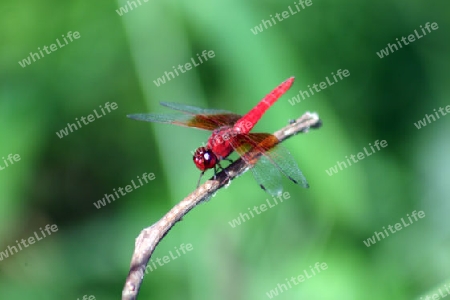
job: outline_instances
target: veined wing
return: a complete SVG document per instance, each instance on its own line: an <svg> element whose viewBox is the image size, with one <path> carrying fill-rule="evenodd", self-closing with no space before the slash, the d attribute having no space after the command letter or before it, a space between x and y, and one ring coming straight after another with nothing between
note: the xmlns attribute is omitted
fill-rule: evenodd
<svg viewBox="0 0 450 300"><path fill-rule="evenodd" d="M235 115L235 114L229 111L216 109L207 109L179 103L169 102L160 102L161 105L169 108L189 114L194 115L209 115L226 114L230 114Z"/></svg>
<svg viewBox="0 0 450 300"><path fill-rule="evenodd" d="M261 156L251 169L252 172L255 179L262 189L266 191L273 196L281 195L283 189L280 170L274 166L270 159L266 155L261 155Z"/></svg>
<svg viewBox="0 0 450 300"><path fill-rule="evenodd" d="M161 102L162 105L172 109L184 112L186 114L147 113L149 114L134 114L126 116L136 120L151 122L172 124L180 126L197 128L211 131L221 126L232 125L241 118L241 116L224 110L204 109L177 103Z"/></svg>
<svg viewBox="0 0 450 300"><path fill-rule="evenodd" d="M300 170L297 163L290 153L288 149L279 144L279 141L274 135L266 133L248 133L248 139L259 142L258 143L255 148L256 152L261 152L287 177L293 182L302 186L305 188L309 188L306 178Z"/></svg>
<svg viewBox="0 0 450 300"><path fill-rule="evenodd" d="M161 123L172 124L185 127L192 127L200 129L212 131L220 126L215 122L207 118L202 118L202 116L193 116L178 114L167 114L149 113L147 114L135 114L127 115L127 117L133 119L137 120L150 122Z"/></svg>
<svg viewBox="0 0 450 300"><path fill-rule="evenodd" d="M167 102L160 102L161 105L194 116L200 116L213 122L220 126L233 126L238 120L242 118L242 116L226 110L214 109L207 109L183 104L179 103Z"/></svg>
<svg viewBox="0 0 450 300"><path fill-rule="evenodd" d="M280 145L278 139L273 135L265 133L251 133L247 135L239 135L230 141L233 147L252 168L253 174L259 185L271 194L276 195L282 191L282 187L279 173L283 174L295 183L301 185L306 188L309 187L305 177L300 170L296 162L288 150Z"/></svg>

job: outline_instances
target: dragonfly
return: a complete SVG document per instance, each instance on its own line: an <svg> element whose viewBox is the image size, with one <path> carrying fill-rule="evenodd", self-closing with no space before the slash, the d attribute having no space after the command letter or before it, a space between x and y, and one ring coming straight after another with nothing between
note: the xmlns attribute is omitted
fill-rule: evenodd
<svg viewBox="0 0 450 300"><path fill-rule="evenodd" d="M277 137L268 133L254 133L250 132L263 115L292 85L295 77L290 77L275 88L244 116L224 110L212 109L206 109L178 103L166 102L159 102L163 106L175 110L181 113L158 113L136 114L126 115L132 119L150 122L163 123L212 131L206 145L198 148L193 155L194 164L201 172L197 187L199 186L201 178L207 170L214 169L215 176L218 169L223 169L219 162L223 160L232 161L228 158L235 150L250 168L257 182L261 188L273 196L281 195L283 188L282 183L282 175L286 176L291 181L306 188L310 187L305 177L299 168L295 160L287 149L281 146Z"/></svg>

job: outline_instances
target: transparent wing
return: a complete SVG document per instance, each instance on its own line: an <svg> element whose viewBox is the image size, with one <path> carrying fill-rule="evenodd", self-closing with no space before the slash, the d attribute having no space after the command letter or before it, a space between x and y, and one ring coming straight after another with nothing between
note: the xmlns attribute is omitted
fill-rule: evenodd
<svg viewBox="0 0 450 300"><path fill-rule="evenodd" d="M206 109L186 105L177 103L161 102L162 105L172 109L184 112L185 114L150 113L146 114L136 114L128 115L129 118L142 121L171 124L187 127L192 127L211 131L222 126L231 126L242 117L241 116L233 113L222 110Z"/></svg>
<svg viewBox="0 0 450 300"><path fill-rule="evenodd" d="M160 102L161 105L169 108L193 115L220 115L224 114L229 115L229 114L238 116L237 115L229 111L216 109L206 109L179 103L167 102ZM239 118L241 117L240 115Z"/></svg>
<svg viewBox="0 0 450 300"><path fill-rule="evenodd" d="M272 163L266 156L262 155L256 163L251 169L252 172L255 179L261 188L266 191L273 196L281 195L283 189L281 181L281 174L279 170Z"/></svg>
<svg viewBox="0 0 450 300"><path fill-rule="evenodd" d="M233 147L252 168L254 176L260 186L272 194L277 194L282 190L281 186L281 182L279 174L282 173L292 181L306 188L309 187L306 179L300 170L296 162L288 150L280 145L278 139L273 135L265 133L251 133L247 135L237 135L236 138L230 141Z"/></svg>
<svg viewBox="0 0 450 300"><path fill-rule="evenodd" d="M221 126L218 123L209 118L201 116L194 116L178 114L167 114L149 113L147 114L137 114L127 115L127 117L133 119L137 120L150 122L172 124L187 127L192 127L200 129L211 131Z"/></svg>

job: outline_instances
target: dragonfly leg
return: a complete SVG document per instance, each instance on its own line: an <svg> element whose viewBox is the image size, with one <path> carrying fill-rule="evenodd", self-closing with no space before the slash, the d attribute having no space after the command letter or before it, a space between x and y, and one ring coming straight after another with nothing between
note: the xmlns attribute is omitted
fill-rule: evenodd
<svg viewBox="0 0 450 300"><path fill-rule="evenodd" d="M225 171L226 173L225 169L219 164L221 163L217 163L217 164L214 168L214 180L216 180L217 174L220 171ZM227 175L228 177L228 175L226 172Z"/></svg>
<svg viewBox="0 0 450 300"><path fill-rule="evenodd" d="M225 168L222 167L220 163L217 163L214 167L214 174L213 178L215 181L217 177L217 173L220 171L224 171L226 173L227 177L230 177ZM206 171L207 170L203 171L202 171L198 180L197 187L198 188L199 188L201 180L201 179ZM229 161L230 163L234 162L230 159L223 159Z"/></svg>
<svg viewBox="0 0 450 300"><path fill-rule="evenodd" d="M231 163L229 164L233 163L233 160L229 159L230 158L226 158L222 160L227 160L227 161Z"/></svg>
<svg viewBox="0 0 450 300"><path fill-rule="evenodd" d="M219 168L223 171L224 171L228 179L228 182L230 177L230 176L225 168L224 168L219 164L221 163L217 163L218 168ZM234 162L230 159L225 159L223 160L229 160L227 161ZM216 174L216 168L215 170L215 176Z"/></svg>
<svg viewBox="0 0 450 300"><path fill-rule="evenodd" d="M199 177L197 185L197 190L199 188L201 179L205 172L206 171L202 171Z"/></svg>

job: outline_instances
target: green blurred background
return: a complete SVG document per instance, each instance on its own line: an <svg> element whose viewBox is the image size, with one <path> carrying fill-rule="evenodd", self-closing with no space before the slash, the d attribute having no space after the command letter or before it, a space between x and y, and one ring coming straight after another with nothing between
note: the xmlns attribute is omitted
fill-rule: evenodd
<svg viewBox="0 0 450 300"><path fill-rule="evenodd" d="M314 1L312 5L256 35L249 30L295 3L290 1L189 1L149 1L121 16L116 11L127 1L39 1L2 2L0 65L0 157L18 153L22 159L0 172L0 253L48 224L57 224L58 231L0 262L0 299L77 299L89 294L99 299L119 299L128 270L135 240L141 229L154 223L195 188L199 172L192 162L191 152L208 139L208 132L168 125L139 122L125 118L129 113L170 112L157 103L169 101L245 113L275 86L290 76L296 76L295 85L268 111L254 131L273 132L307 111L318 112L325 125L320 129L296 136L285 143L312 186L304 190L286 180L282 182L292 198L233 229L228 223L270 197L258 187L249 171L208 202L195 208L173 228L156 249L153 258L161 258L182 244L192 243L193 250L145 276L139 299L269 299L265 293L318 262L326 262L328 269L280 294L277 299L418 299L450 283L449 160L448 115L419 130L413 124L434 110L450 104L449 3L444 1ZM426 217L368 248L363 242L384 226L393 225L415 210L424 210ZM438 22L439 29L381 59L375 53L428 22ZM351 76L293 106L287 101L311 84L319 83L339 69L348 69ZM23 68L17 62L70 31L79 31L81 38ZM331 177L325 172L346 156L356 154L376 140L386 140L389 146ZM184 64L204 50L213 50L216 57L158 87L152 82L178 64ZM146 172L154 172L156 179L98 210L93 203ZM55 133L108 102L116 102L119 108L61 139Z"/></svg>

